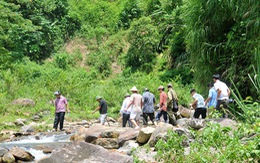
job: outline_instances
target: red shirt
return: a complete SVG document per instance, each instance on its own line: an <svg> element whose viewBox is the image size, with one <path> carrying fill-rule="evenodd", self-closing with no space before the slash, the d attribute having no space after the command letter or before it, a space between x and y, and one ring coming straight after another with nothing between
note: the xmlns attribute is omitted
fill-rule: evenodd
<svg viewBox="0 0 260 163"><path fill-rule="evenodd" d="M167 111L167 95L164 91L160 93L160 107L165 111Z"/></svg>

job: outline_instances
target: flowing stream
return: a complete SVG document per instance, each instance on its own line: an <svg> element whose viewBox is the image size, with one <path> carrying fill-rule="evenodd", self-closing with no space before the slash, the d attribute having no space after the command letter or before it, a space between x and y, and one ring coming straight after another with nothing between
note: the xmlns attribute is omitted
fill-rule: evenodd
<svg viewBox="0 0 260 163"><path fill-rule="evenodd" d="M2 148L11 149L11 148L16 146L17 147L22 148L31 153L35 158L34 162L35 161L37 161L42 158L46 156L48 156L51 154L46 154L41 150L39 150L39 147L42 146L49 147L52 149L56 149L63 145L70 143L70 141L69 139L71 135L68 135L64 133L52 133L45 135L45 134L38 136L33 136L21 137L21 139L15 141L9 142L4 142L0 143L0 147Z"/></svg>

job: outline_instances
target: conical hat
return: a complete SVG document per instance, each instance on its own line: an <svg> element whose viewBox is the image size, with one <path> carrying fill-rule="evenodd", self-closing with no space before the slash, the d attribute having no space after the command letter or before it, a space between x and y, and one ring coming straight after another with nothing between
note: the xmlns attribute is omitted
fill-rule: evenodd
<svg viewBox="0 0 260 163"><path fill-rule="evenodd" d="M138 90L135 86L133 87L132 87L130 91L138 91Z"/></svg>

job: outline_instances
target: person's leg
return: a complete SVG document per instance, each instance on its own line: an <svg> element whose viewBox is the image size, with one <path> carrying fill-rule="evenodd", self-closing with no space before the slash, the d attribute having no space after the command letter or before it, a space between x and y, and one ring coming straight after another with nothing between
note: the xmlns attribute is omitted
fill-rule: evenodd
<svg viewBox="0 0 260 163"><path fill-rule="evenodd" d="M159 122L162 115L162 111L158 111L156 117L156 121Z"/></svg>
<svg viewBox="0 0 260 163"><path fill-rule="evenodd" d="M151 121L153 125L154 123L154 113L148 113L149 118Z"/></svg>
<svg viewBox="0 0 260 163"><path fill-rule="evenodd" d="M141 113L137 113L135 119L138 126L140 125L140 123Z"/></svg>
<svg viewBox="0 0 260 163"><path fill-rule="evenodd" d="M222 107L223 113L223 118L228 118L228 109L227 111L228 107L228 100L223 100L221 104L223 105L223 109Z"/></svg>
<svg viewBox="0 0 260 163"><path fill-rule="evenodd" d="M126 127L127 119L127 114L123 113L122 120L122 127Z"/></svg>
<svg viewBox="0 0 260 163"><path fill-rule="evenodd" d="M58 125L60 121L60 115L59 117L60 113L55 113L55 118L53 127L55 130L56 131L57 131Z"/></svg>
<svg viewBox="0 0 260 163"><path fill-rule="evenodd" d="M197 118L199 118L200 114L199 110L197 109L195 109L194 116L192 117Z"/></svg>
<svg viewBox="0 0 260 163"><path fill-rule="evenodd" d="M165 111L161 111L163 112L163 116L165 123L167 123L168 117L167 112Z"/></svg>
<svg viewBox="0 0 260 163"><path fill-rule="evenodd" d="M205 119L207 114L207 109L202 109L201 112L202 119Z"/></svg>
<svg viewBox="0 0 260 163"><path fill-rule="evenodd" d="M131 112L130 116L130 120L131 122L134 126L132 127L138 128L139 127L135 120L136 116L136 113Z"/></svg>
<svg viewBox="0 0 260 163"><path fill-rule="evenodd" d="M106 120L106 115L108 114L102 114L101 113L100 118L101 125L104 125Z"/></svg>
<svg viewBox="0 0 260 163"><path fill-rule="evenodd" d="M133 127L131 122L130 119L130 114L127 114L126 118L127 117L126 119L128 123L128 125L131 129Z"/></svg>
<svg viewBox="0 0 260 163"><path fill-rule="evenodd" d="M148 115L147 117L148 113L143 113L143 125L148 125Z"/></svg>
<svg viewBox="0 0 260 163"><path fill-rule="evenodd" d="M62 131L63 130L63 126L64 122L65 112L61 112L60 115L60 130Z"/></svg>

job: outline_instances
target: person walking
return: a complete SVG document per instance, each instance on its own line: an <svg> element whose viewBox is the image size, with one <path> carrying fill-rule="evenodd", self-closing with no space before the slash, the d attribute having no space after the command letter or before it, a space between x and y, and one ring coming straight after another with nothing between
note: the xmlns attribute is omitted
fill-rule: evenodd
<svg viewBox="0 0 260 163"><path fill-rule="evenodd" d="M214 88L217 92L217 99L216 110L217 110L223 114L222 116L223 118L227 118L228 116L227 112L229 100L230 94L230 90L227 85L223 82L218 79L220 79L220 75L218 74L214 74L212 78L213 78L214 86ZM224 108L220 108L220 105L224 106L222 107Z"/></svg>
<svg viewBox="0 0 260 163"><path fill-rule="evenodd" d="M145 88L144 91L142 99L143 105L143 110L142 108L143 114L143 125L148 125L148 116L154 126L154 110L155 98L154 94L151 93L148 88Z"/></svg>
<svg viewBox="0 0 260 163"><path fill-rule="evenodd" d="M201 115L203 120L204 119L206 118L206 113L207 111L205 105L204 99L200 94L196 93L196 90L194 89L193 88L190 92L192 96L192 97L194 100L192 104L189 105L194 108L195 108L194 117L195 118L199 118L200 114Z"/></svg>
<svg viewBox="0 0 260 163"><path fill-rule="evenodd" d="M209 108L216 108L217 100L217 93L215 89L214 90L214 85L213 83L209 83L208 85L209 89L208 97L205 101L205 106L207 106Z"/></svg>
<svg viewBox="0 0 260 163"><path fill-rule="evenodd" d="M166 123L168 119L167 116L167 95L164 91L164 87L163 86L159 86L158 90L160 94L159 107L158 114L157 112L156 119L157 123L159 122L162 115L163 115L163 116L165 123Z"/></svg>
<svg viewBox="0 0 260 163"><path fill-rule="evenodd" d="M132 94L130 98L130 101L127 107L131 113L130 114L130 120L133 125L134 125L135 129L139 129L140 128L139 125L140 118L142 110L141 111L142 105L142 94L141 96L138 92L138 90L135 86L130 90L132 93Z"/></svg>
<svg viewBox="0 0 260 163"><path fill-rule="evenodd" d="M177 113L178 111L178 98L176 92L173 90L172 85L173 84L169 84L167 85L168 91L167 106L167 110L169 118L169 123L173 125L177 125L177 121L176 121L178 117Z"/></svg>
<svg viewBox="0 0 260 163"><path fill-rule="evenodd" d="M98 107L91 113L93 114L97 111L99 110L100 115L100 119L99 117L101 125L105 125L107 115L107 111L108 107L107 106L107 102L100 96L96 96L96 100L99 104Z"/></svg>
<svg viewBox="0 0 260 163"><path fill-rule="evenodd" d="M53 94L57 97L56 98L54 102L55 108L55 118L53 128L52 132L53 131L57 131L58 126L59 124L59 127L60 131L64 131L63 128L64 120L65 116L65 112L70 113L70 112L67 100L64 96L62 96L60 91L57 91Z"/></svg>
<svg viewBox="0 0 260 163"><path fill-rule="evenodd" d="M127 110L127 107L130 101L130 94L126 93L128 94L125 94L124 98L125 96L125 98L122 104L121 108L120 113L122 117L122 127L126 127L126 124L128 121L129 127L133 127L132 126L130 119L130 111Z"/></svg>

